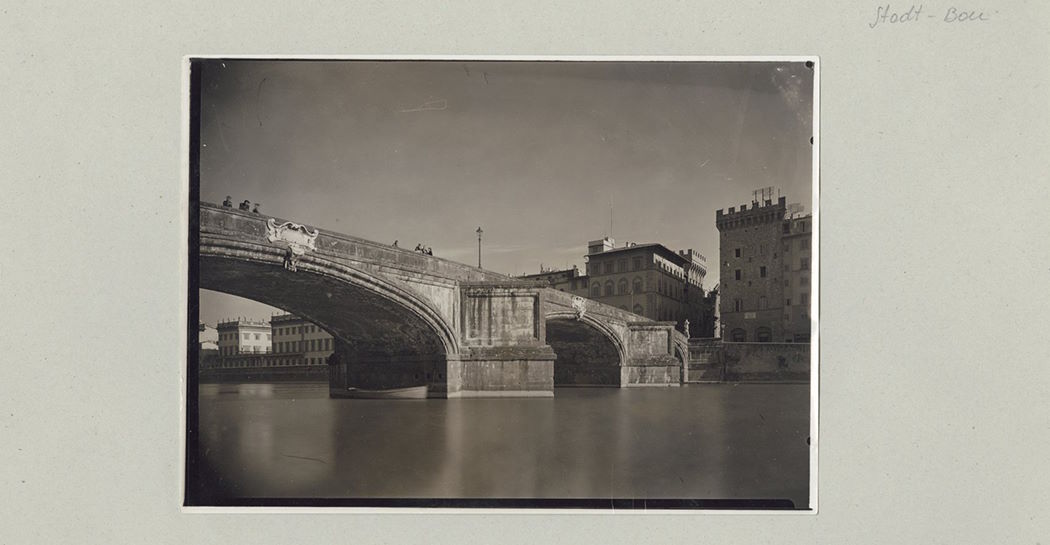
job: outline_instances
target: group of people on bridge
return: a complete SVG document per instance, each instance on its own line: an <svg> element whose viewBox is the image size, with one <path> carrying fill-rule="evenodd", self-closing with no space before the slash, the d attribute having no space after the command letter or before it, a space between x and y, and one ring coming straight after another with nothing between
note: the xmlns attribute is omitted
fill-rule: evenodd
<svg viewBox="0 0 1050 545"><path fill-rule="evenodd" d="M414 250L416 252L426 255L432 256L433 254L432 250L429 246L425 246L421 243L418 243ZM395 240L392 245L394 247L399 247L399 241Z"/></svg>
<svg viewBox="0 0 1050 545"><path fill-rule="evenodd" d="M251 203L247 198L238 205L239 210L245 211L249 211L253 213L259 213L259 203L255 203L253 208ZM226 196L225 200L223 201L222 206L226 208L232 208L233 204L231 196Z"/></svg>

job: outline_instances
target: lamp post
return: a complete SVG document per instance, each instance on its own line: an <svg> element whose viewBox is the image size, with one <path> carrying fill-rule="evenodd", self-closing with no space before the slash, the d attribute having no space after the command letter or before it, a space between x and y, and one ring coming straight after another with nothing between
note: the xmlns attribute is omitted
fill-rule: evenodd
<svg viewBox="0 0 1050 545"><path fill-rule="evenodd" d="M478 238L478 266L479 270L482 266L481 261L481 244L483 231L479 225L476 231Z"/></svg>

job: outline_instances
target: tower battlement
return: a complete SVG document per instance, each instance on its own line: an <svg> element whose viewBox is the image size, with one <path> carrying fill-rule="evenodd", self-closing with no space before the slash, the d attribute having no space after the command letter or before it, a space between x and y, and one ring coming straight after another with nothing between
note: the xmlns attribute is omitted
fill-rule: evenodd
<svg viewBox="0 0 1050 545"><path fill-rule="evenodd" d="M781 196L776 202L767 199L763 203L753 202L750 208L745 204L741 205L738 210L734 207L730 207L727 212L722 209L716 210L716 226L720 232L753 225L773 223L783 220L787 209L786 197Z"/></svg>

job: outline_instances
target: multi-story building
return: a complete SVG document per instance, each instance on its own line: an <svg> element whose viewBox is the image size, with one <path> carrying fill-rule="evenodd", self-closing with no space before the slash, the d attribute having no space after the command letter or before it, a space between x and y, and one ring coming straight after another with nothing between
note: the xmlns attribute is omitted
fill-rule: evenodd
<svg viewBox="0 0 1050 545"><path fill-rule="evenodd" d="M812 215L786 219L783 225L781 250L784 256L785 281L784 288L784 319L785 341L810 342L811 326L810 314L812 289L811 274Z"/></svg>
<svg viewBox="0 0 1050 545"><path fill-rule="evenodd" d="M786 197L780 197L776 203L770 200L730 208L725 212L721 209L716 212L716 225L720 233L720 316L722 339L733 342L808 342L809 338L810 257L811 217L787 218Z"/></svg>
<svg viewBox="0 0 1050 545"><path fill-rule="evenodd" d="M627 310L657 321L675 321L682 330L687 319L690 323L690 336L713 336L714 330L713 296L705 292L702 285L706 272L706 258L693 250L675 252L660 244L653 243L639 244L629 243L617 248L613 239L607 238L589 242L585 275L577 269L543 271L538 274L526 275L522 278L547 281L554 288Z"/></svg>
<svg viewBox="0 0 1050 545"><path fill-rule="evenodd" d="M264 321L242 320L228 320L217 325L218 339L217 343L220 357L233 356L243 354L263 354L271 352L271 335L270 324Z"/></svg>
<svg viewBox="0 0 1050 545"><path fill-rule="evenodd" d="M275 364L283 366L292 365L322 365L333 352L333 337L316 325L302 318L289 314L272 316L270 323L273 333L274 352Z"/></svg>

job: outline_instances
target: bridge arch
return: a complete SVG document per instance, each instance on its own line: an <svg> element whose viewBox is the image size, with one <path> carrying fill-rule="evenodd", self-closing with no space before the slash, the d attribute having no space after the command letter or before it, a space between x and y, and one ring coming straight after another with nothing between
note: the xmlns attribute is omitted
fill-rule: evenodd
<svg viewBox="0 0 1050 545"><path fill-rule="evenodd" d="M285 250L278 247L202 235L199 250L199 287L252 299L294 313L317 324L335 337L343 352L376 359L426 361L444 363L448 357L459 353L458 339L451 325L427 302L409 291L366 271L356 269L314 253L300 257L294 272L285 267Z"/></svg>
<svg viewBox="0 0 1050 545"><path fill-rule="evenodd" d="M586 313L580 318L575 311L558 310L545 314L546 341L552 348L557 356L554 365L554 386L620 386L620 370L624 366L627 356L627 351L621 334L611 327L607 322L593 318Z"/></svg>

